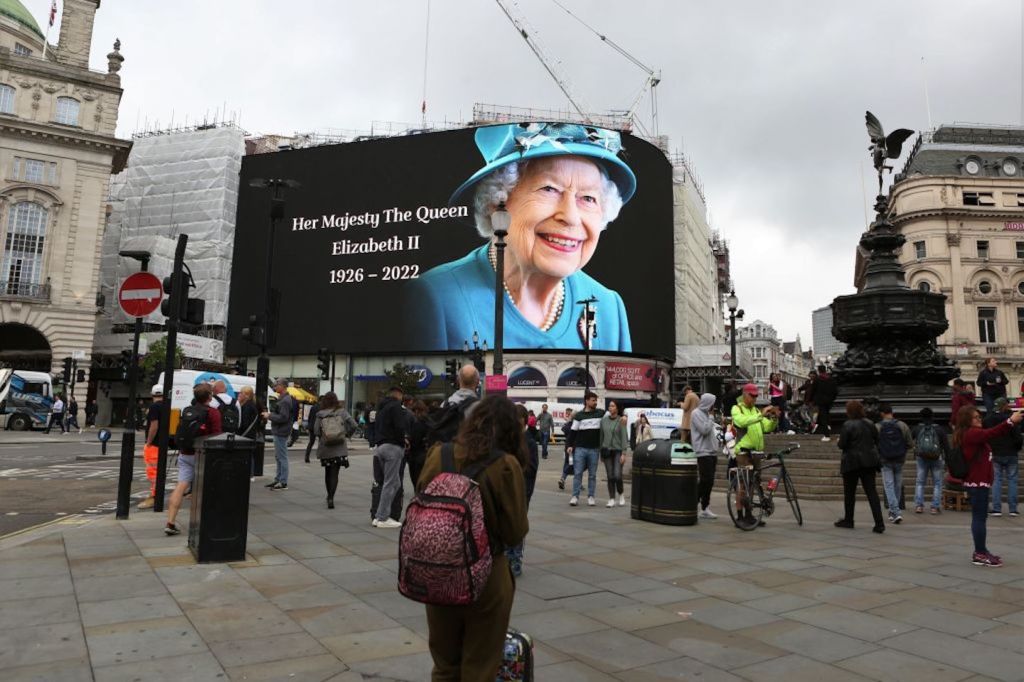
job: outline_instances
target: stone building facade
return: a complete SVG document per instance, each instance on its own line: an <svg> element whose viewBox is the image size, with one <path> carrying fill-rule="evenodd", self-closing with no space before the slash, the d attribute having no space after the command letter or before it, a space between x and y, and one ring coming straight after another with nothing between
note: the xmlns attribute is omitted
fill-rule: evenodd
<svg viewBox="0 0 1024 682"><path fill-rule="evenodd" d="M943 126L921 137L889 194L894 223L906 238L900 259L911 287L945 294L949 328L937 341L943 352L959 364L964 380L974 380L985 358L993 355L1010 378L1010 395L1019 396L1024 375L1024 151L1024 128L962 125Z"/></svg>
<svg viewBox="0 0 1024 682"><path fill-rule="evenodd" d="M119 73L123 60L116 42L105 72L89 70L93 20L101 0L64 0L58 45L47 45L37 22L18 0L0 0L0 253L0 362L17 367L58 371L65 357L77 356L79 368L88 371L96 321L98 273L110 174L123 168L131 143L116 138L115 131L122 92Z"/></svg>

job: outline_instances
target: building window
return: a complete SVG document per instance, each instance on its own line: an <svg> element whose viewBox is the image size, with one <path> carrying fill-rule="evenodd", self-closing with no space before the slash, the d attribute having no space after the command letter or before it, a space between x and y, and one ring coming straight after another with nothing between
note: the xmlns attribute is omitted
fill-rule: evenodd
<svg viewBox="0 0 1024 682"><path fill-rule="evenodd" d="M986 240L977 240L977 258L988 259L989 257L989 242Z"/></svg>
<svg viewBox="0 0 1024 682"><path fill-rule="evenodd" d="M36 159L30 159L19 157L14 157L13 174L13 179L20 181L42 184L56 185L56 176L57 164L54 162L49 162Z"/></svg>
<svg viewBox="0 0 1024 682"><path fill-rule="evenodd" d="M15 91L13 87L8 85L0 84L0 113L13 113L14 107L14 95Z"/></svg>
<svg viewBox="0 0 1024 682"><path fill-rule="evenodd" d="M33 54L32 50L25 46L19 43L15 43L14 52L13 50L14 55L19 56L30 56Z"/></svg>
<svg viewBox="0 0 1024 682"><path fill-rule="evenodd" d="M11 207L2 261L0 261L0 280L4 280L10 284L41 284L43 251L48 214L47 210L38 204L30 202L20 202Z"/></svg>
<svg viewBox="0 0 1024 682"><path fill-rule="evenodd" d="M996 204L993 193L989 192L983 192L963 191L963 205L980 206L993 206Z"/></svg>
<svg viewBox="0 0 1024 682"><path fill-rule="evenodd" d="M915 257L917 259L922 259L926 257L926 245L925 241L914 241Z"/></svg>
<svg viewBox="0 0 1024 682"><path fill-rule="evenodd" d="M762 365L755 365L754 368L754 375L755 379L766 379L766 366Z"/></svg>
<svg viewBox="0 0 1024 682"><path fill-rule="evenodd" d="M1024 308L1018 307L1017 310L1017 316L1018 330L1019 340L1024 341Z"/></svg>
<svg viewBox="0 0 1024 682"><path fill-rule="evenodd" d="M979 343L996 343L996 309L984 307L978 309Z"/></svg>
<svg viewBox="0 0 1024 682"><path fill-rule="evenodd" d="M1018 240L1015 244L1016 255L1017 259L1024 260L1024 242Z"/></svg>
<svg viewBox="0 0 1024 682"><path fill-rule="evenodd" d="M993 288L991 283L987 280L981 280L978 284L978 291L982 294L990 294Z"/></svg>
<svg viewBox="0 0 1024 682"><path fill-rule="evenodd" d="M58 97L55 116L55 122L68 125L78 125L78 121L80 104L77 100L69 97Z"/></svg>
<svg viewBox="0 0 1024 682"><path fill-rule="evenodd" d="M922 281L918 283L917 288L919 291L926 292L931 292L931 287L928 281Z"/></svg>
<svg viewBox="0 0 1024 682"><path fill-rule="evenodd" d="M1024 295L1024 281L1020 281L1017 286L1017 290L1019 294Z"/></svg>

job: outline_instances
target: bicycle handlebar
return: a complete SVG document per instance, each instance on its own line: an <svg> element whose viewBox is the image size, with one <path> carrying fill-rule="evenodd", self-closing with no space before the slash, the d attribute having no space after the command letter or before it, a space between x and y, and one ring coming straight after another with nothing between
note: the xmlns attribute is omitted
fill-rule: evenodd
<svg viewBox="0 0 1024 682"><path fill-rule="evenodd" d="M800 443L791 443L789 447L779 451L773 453L769 453L765 455L765 459L771 459L772 457L783 456L787 455L800 448Z"/></svg>

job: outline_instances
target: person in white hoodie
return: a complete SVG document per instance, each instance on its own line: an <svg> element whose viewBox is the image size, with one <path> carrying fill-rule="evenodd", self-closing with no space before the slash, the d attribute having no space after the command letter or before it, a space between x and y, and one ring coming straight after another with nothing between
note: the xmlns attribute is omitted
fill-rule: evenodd
<svg viewBox="0 0 1024 682"><path fill-rule="evenodd" d="M710 413L716 401L716 397L710 393L705 393L700 396L698 407L693 412L691 418L691 444L697 457L699 479L698 492L700 507L699 518L708 519L718 518L710 509L710 496L714 480L719 443L716 425Z"/></svg>

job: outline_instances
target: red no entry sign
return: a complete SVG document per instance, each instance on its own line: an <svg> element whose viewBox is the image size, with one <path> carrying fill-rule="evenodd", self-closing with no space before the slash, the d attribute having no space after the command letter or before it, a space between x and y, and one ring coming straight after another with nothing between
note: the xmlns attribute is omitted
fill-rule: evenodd
<svg viewBox="0 0 1024 682"><path fill-rule="evenodd" d="M155 311L159 306L163 295L161 282L156 276L148 272L138 272L126 278L119 288L118 299L121 308L130 317L143 317Z"/></svg>

